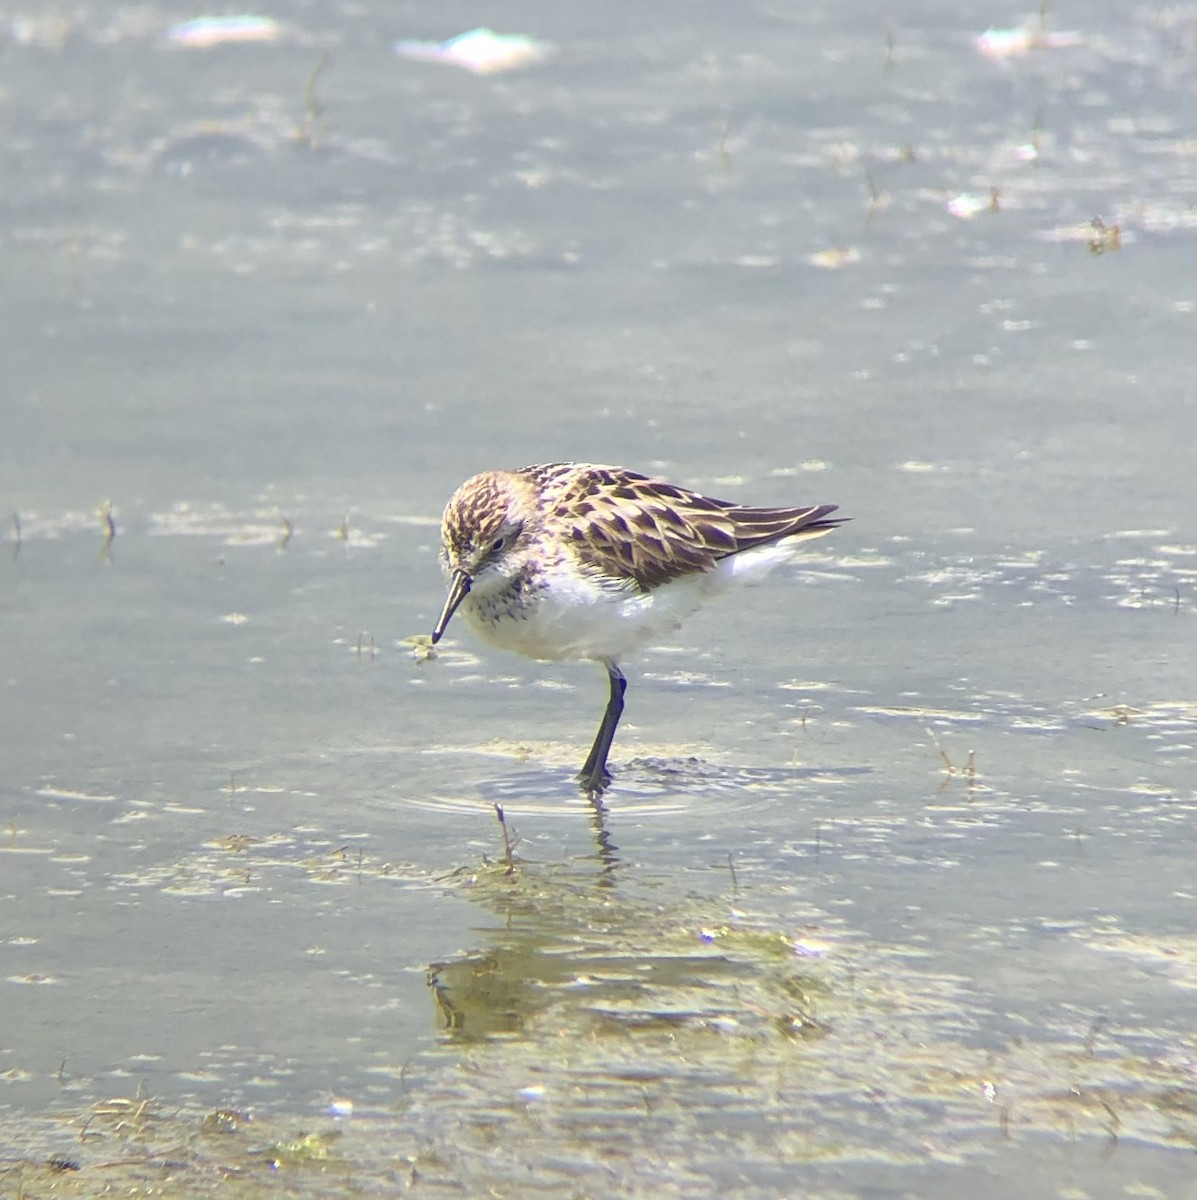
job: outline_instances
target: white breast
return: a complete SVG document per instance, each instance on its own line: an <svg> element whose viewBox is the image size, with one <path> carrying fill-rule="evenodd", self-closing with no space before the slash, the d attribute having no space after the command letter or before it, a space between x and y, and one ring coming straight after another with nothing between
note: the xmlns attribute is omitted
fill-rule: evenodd
<svg viewBox="0 0 1197 1200"><path fill-rule="evenodd" d="M548 569L536 587L481 596L470 593L460 611L483 639L508 651L543 660L592 660L617 663L647 644L664 639L709 598L731 588L758 583L777 566L793 557L793 547L777 542L721 559L711 571L679 578L646 593L575 571L567 562Z"/></svg>

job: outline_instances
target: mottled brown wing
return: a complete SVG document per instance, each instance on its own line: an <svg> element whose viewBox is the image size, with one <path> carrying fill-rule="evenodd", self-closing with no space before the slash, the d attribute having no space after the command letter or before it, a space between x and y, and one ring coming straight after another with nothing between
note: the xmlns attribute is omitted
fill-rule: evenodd
<svg viewBox="0 0 1197 1200"><path fill-rule="evenodd" d="M800 508L749 508L712 498L620 468L569 464L555 464L531 469L551 494L551 521L571 543L579 559L605 575L630 581L646 591L687 574L709 571L719 559L749 548L793 536L818 537L842 522L823 519L837 507L829 505Z"/></svg>

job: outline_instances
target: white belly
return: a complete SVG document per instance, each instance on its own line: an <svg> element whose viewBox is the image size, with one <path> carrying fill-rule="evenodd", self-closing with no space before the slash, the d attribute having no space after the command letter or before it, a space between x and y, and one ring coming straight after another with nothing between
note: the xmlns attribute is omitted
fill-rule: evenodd
<svg viewBox="0 0 1197 1200"><path fill-rule="evenodd" d="M788 547L775 543L720 560L711 572L685 576L646 593L583 575L561 566L542 577L543 585L520 593L469 594L459 610L479 636L500 648L540 660L590 660L618 663L643 646L665 638L710 597L739 584L754 583L792 555Z"/></svg>

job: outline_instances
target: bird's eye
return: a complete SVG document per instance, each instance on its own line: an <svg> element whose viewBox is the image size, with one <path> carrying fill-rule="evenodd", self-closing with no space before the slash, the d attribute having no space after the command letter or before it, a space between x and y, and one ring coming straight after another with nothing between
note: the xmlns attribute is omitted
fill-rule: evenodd
<svg viewBox="0 0 1197 1200"><path fill-rule="evenodd" d="M523 528L522 524L508 527L508 532L495 538L490 545L488 552L488 557L493 557L498 555L508 548L514 545L522 532Z"/></svg>

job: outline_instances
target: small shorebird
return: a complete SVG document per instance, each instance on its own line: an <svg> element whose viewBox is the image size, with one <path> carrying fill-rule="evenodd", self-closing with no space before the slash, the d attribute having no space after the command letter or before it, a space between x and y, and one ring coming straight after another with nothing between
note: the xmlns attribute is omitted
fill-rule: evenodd
<svg viewBox="0 0 1197 1200"><path fill-rule="evenodd" d="M712 498L617 467L574 463L556 463L480 473L463 483L449 501L442 518L442 563L450 589L430 639L437 644L458 608L481 638L497 646L539 660L593 660L605 666L611 694L598 733L577 778L593 801L611 782L606 760L623 710L626 680L618 665L629 653L670 632L707 599L737 584L754 582L793 557L796 542L826 534L844 520L830 517L835 504L795 508L754 508Z"/></svg>

